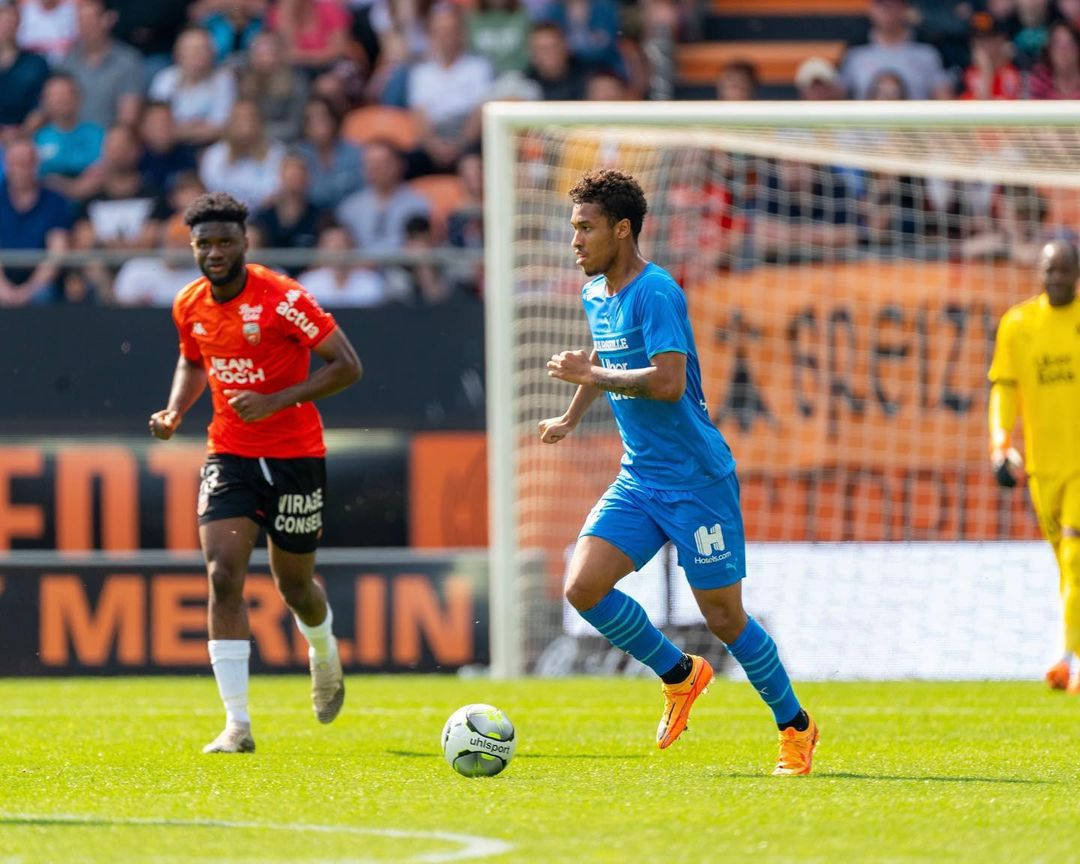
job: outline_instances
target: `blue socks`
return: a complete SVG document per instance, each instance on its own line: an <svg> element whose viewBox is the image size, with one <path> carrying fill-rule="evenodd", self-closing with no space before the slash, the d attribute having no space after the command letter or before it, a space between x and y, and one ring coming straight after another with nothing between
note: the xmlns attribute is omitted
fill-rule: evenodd
<svg viewBox="0 0 1080 864"><path fill-rule="evenodd" d="M640 604L619 590L613 589L597 605L579 614L614 645L648 666L659 676L668 672L682 660L683 653L652 624ZM801 707L778 655L774 641L755 619L748 616L747 625L736 639L726 648L741 665L749 680L772 711L778 725L787 724L801 713Z"/></svg>
<svg viewBox="0 0 1080 864"><path fill-rule="evenodd" d="M800 713L801 707L795 695L789 678L778 655L775 643L765 630L753 618L748 616L748 623L736 639L727 647L732 656L739 662L751 683L771 709L778 725L788 723Z"/></svg>
<svg viewBox="0 0 1080 864"><path fill-rule="evenodd" d="M683 653L651 623L641 605L623 592L613 589L593 607L579 614L614 645L649 667L658 675L666 674L682 659Z"/></svg>

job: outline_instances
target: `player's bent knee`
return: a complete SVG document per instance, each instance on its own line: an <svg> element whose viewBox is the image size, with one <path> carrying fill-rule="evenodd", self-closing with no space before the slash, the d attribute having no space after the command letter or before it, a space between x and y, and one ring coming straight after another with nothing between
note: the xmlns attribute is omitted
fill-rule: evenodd
<svg viewBox="0 0 1080 864"><path fill-rule="evenodd" d="M728 645L737 638L746 625L747 617L741 606L729 608L717 606L702 611L710 631Z"/></svg>
<svg viewBox="0 0 1080 864"><path fill-rule="evenodd" d="M567 583L564 589L564 595L569 603L579 612L583 612L598 604L607 592L598 586L591 585L583 580L571 578Z"/></svg>

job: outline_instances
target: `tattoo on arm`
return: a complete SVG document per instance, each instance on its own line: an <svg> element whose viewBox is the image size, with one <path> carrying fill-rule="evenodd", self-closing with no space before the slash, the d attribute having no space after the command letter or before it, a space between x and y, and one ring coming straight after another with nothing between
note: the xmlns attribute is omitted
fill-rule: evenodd
<svg viewBox="0 0 1080 864"><path fill-rule="evenodd" d="M601 390L635 398L650 398L651 394L646 377L648 373L655 371L655 367L649 367L645 369L621 370L598 367L595 373L595 385Z"/></svg>

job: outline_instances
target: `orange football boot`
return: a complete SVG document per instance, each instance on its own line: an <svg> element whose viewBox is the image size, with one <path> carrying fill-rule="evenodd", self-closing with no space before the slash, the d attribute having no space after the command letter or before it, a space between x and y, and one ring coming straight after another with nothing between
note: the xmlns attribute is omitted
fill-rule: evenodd
<svg viewBox="0 0 1080 864"><path fill-rule="evenodd" d="M813 719L809 717L809 724L806 730L799 732L791 726L779 732L779 758L773 774L778 776L805 775L810 773L814 752L819 740L819 729Z"/></svg>
<svg viewBox="0 0 1080 864"><path fill-rule="evenodd" d="M1068 687L1070 667L1068 660L1062 659L1051 667L1046 673L1045 678L1046 682L1051 689L1058 690L1064 690Z"/></svg>
<svg viewBox="0 0 1080 864"><path fill-rule="evenodd" d="M665 700L664 711L657 730L656 739L659 748L664 749L674 743L686 728L690 710L697 697L705 692L714 675L712 667L703 657L690 655L692 662L691 672L684 681L674 685L662 684L662 690Z"/></svg>

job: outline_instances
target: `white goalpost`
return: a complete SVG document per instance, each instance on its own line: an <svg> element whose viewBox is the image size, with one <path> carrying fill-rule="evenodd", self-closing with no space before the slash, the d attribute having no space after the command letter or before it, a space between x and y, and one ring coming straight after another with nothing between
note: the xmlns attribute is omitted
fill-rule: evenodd
<svg viewBox="0 0 1080 864"><path fill-rule="evenodd" d="M986 464L986 373L997 320L1007 307L1038 292L1033 266L1041 242L1080 229L1080 106L1072 102L518 103L484 105L485 320L488 454L491 672L497 677L616 669L587 626L565 610L559 588L567 553L589 508L617 472L620 448L608 408L599 402L567 441L548 447L536 441L536 422L563 412L573 388L548 380L543 367L551 352L590 344L578 292L584 280L570 253L568 188L588 169L614 166L639 178L649 202L642 251L674 274L688 295L709 409L739 462L748 541L747 605L768 621L780 645L815 643L800 659L784 657L795 677L1020 677L1040 673L1057 642L1057 575L1024 496L996 489ZM693 628L694 606L667 549L626 583L664 629Z"/></svg>

